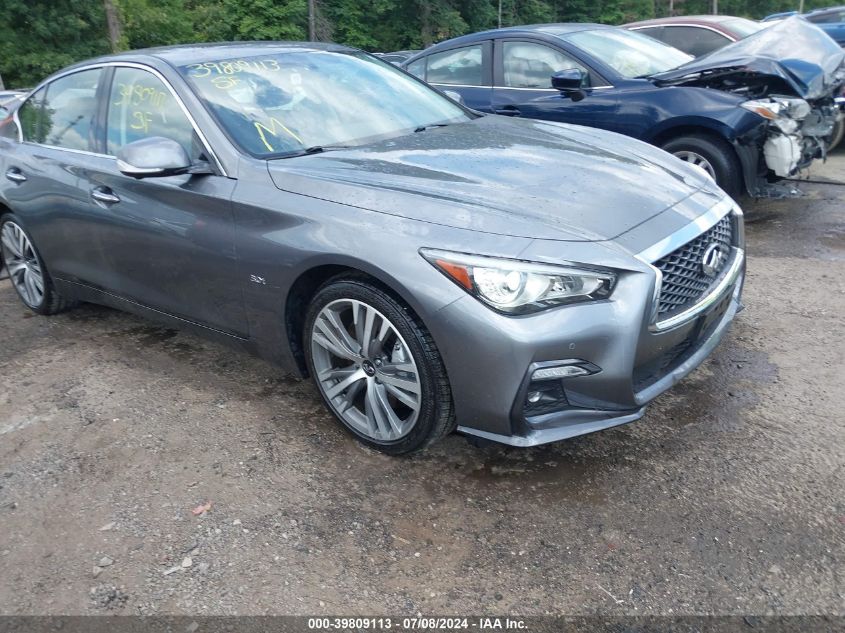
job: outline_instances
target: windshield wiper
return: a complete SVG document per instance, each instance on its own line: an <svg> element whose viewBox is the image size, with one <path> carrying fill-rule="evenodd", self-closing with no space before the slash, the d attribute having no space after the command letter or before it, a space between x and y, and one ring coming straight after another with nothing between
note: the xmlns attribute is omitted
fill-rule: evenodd
<svg viewBox="0 0 845 633"><path fill-rule="evenodd" d="M445 127L449 125L448 123L436 123L417 127L414 131L416 133L422 132L428 130L426 129Z"/></svg>
<svg viewBox="0 0 845 633"><path fill-rule="evenodd" d="M281 158L289 158L322 153L332 151L347 149L351 148L353 146L335 145L324 145L322 146L313 146L299 150L293 151L278 157Z"/></svg>

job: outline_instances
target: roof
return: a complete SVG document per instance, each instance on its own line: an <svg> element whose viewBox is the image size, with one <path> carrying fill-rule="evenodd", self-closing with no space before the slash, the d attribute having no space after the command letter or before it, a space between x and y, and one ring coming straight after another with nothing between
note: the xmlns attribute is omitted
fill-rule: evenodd
<svg viewBox="0 0 845 633"><path fill-rule="evenodd" d="M625 27L679 23L690 24L722 25L735 20L745 20L747 19L735 16L715 15L691 15L687 16L677 16L658 18L630 23L623 25Z"/></svg>
<svg viewBox="0 0 845 633"><path fill-rule="evenodd" d="M140 61L157 58L177 67L192 63L200 63L218 60L286 52L293 50L308 51L351 51L357 49L330 43L267 41L239 42L204 43L157 47L123 52L87 60L74 65L75 66L114 61Z"/></svg>
<svg viewBox="0 0 845 633"><path fill-rule="evenodd" d="M575 32L600 29L612 29L617 27L594 23L552 23L548 24L537 24L506 27L481 31L457 37L437 43L432 48L472 42L498 37L505 37L511 35L528 35L534 33L556 36L560 36ZM429 53L430 48L423 52Z"/></svg>

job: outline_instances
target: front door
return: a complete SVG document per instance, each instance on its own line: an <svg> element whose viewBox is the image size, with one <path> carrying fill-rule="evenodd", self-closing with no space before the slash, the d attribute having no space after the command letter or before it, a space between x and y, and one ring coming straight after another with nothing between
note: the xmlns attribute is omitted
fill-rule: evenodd
<svg viewBox="0 0 845 633"><path fill-rule="evenodd" d="M80 173L80 179L90 198L90 210L96 217L96 238L111 278L103 290L148 307L232 334L247 335L247 327L234 244L235 233L231 199L236 181L220 175L187 175L137 180L120 174L114 156L124 145L147 137L162 136L178 141L195 161L208 160L207 153L176 96L160 77L142 67L117 67L114 72L105 109L105 155L94 157Z"/></svg>
<svg viewBox="0 0 845 633"><path fill-rule="evenodd" d="M492 102L493 111L500 114L542 119L595 127L606 127L618 104L614 89L595 73L563 51L540 42L504 39L496 41L496 49L494 57L494 84ZM574 100L551 87L551 76L557 71L576 68L585 73L584 100Z"/></svg>

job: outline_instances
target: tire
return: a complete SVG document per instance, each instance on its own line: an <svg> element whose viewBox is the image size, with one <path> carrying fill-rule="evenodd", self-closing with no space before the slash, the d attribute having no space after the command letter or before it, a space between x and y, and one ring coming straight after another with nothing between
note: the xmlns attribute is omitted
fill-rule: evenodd
<svg viewBox="0 0 845 633"><path fill-rule="evenodd" d="M364 444L387 454L398 455L420 450L454 431L456 427L450 384L439 352L425 327L412 311L366 277L349 276L331 279L319 289L309 305L303 335L307 367L327 407L347 430ZM362 341L366 342L367 351L363 351Z"/></svg>
<svg viewBox="0 0 845 633"><path fill-rule="evenodd" d="M662 149L687 162L695 162L689 159L696 156L704 159L711 169L707 170L714 178L717 184L729 195L734 198L739 197L743 190L743 179L741 166L732 147L725 141L719 138L701 135L685 135L668 140L661 145Z"/></svg>
<svg viewBox="0 0 845 633"><path fill-rule="evenodd" d="M827 143L826 152L830 152L837 148L845 134L845 118L838 118L831 133L826 139Z"/></svg>
<svg viewBox="0 0 845 633"><path fill-rule="evenodd" d="M11 214L0 216L0 256L13 287L24 305L36 313L42 315L53 315L73 307L77 303L68 300L58 293L41 257L36 248L32 239L15 216ZM26 268L19 268L23 262ZM19 252L23 243L23 253ZM22 234L24 241L19 239Z"/></svg>

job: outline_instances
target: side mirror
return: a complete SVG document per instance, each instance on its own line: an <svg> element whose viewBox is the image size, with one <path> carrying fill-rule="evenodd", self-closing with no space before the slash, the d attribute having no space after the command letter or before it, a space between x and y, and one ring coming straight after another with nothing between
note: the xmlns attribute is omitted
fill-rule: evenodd
<svg viewBox="0 0 845 633"><path fill-rule="evenodd" d="M134 178L161 177L185 174L191 170L192 162L184 148L174 140L163 137L150 137L127 144L117 152L117 168L123 174Z"/></svg>
<svg viewBox="0 0 845 633"><path fill-rule="evenodd" d="M443 90L443 92L446 96L462 105L466 105L460 93L452 90Z"/></svg>
<svg viewBox="0 0 845 633"><path fill-rule="evenodd" d="M586 95L582 89L587 75L580 69L576 68L571 68L555 72L551 77L551 84L553 88L558 90L567 95L574 101L581 101Z"/></svg>

